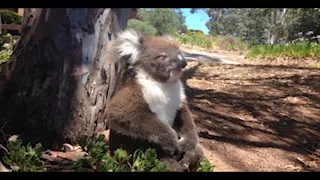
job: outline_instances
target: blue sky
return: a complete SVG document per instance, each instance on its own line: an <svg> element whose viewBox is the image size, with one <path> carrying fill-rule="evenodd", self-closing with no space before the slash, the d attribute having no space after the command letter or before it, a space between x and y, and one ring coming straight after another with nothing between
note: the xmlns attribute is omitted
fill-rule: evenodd
<svg viewBox="0 0 320 180"><path fill-rule="evenodd" d="M190 29L194 29L201 30L205 33L208 34L208 29L205 25L205 24L209 18L206 13L206 12L199 10L195 13L190 13L191 8L181 8L182 11L184 16L186 17L186 24L189 30Z"/></svg>

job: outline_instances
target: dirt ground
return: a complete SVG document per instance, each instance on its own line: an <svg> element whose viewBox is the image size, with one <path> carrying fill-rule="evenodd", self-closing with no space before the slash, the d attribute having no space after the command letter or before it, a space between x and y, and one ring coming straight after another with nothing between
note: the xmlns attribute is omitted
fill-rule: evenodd
<svg viewBox="0 0 320 180"><path fill-rule="evenodd" d="M320 171L320 61L312 60L247 60L240 54L221 52L201 52L189 49L188 52L201 54L212 57L210 61L198 61L190 60L182 78L185 85L190 107L198 129L201 143L205 149L205 155L215 167L214 172L222 172L239 171L243 172L308 171ZM54 157L59 156L69 159L84 155L71 152L72 153L51 152L55 153ZM219 58L233 61L240 64L227 64L217 63ZM53 169L57 170L65 167L54 165ZM47 159L51 159L52 154Z"/></svg>
<svg viewBox="0 0 320 180"><path fill-rule="evenodd" d="M223 64L206 62L190 61L184 75L189 103L198 129L201 141L205 149L206 156L215 166L215 171L222 171L226 172L233 171L251 172L264 171L320 171L320 68L310 68L317 64L314 60L303 61L299 60L268 60L258 60L250 61L242 57L232 54L224 56L234 61L242 63L241 65Z"/></svg>

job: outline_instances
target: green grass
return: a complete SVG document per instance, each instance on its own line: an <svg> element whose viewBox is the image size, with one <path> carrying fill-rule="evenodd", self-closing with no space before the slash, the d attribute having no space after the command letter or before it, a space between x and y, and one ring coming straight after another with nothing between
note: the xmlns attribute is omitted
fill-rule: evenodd
<svg viewBox="0 0 320 180"><path fill-rule="evenodd" d="M251 47L250 51L247 55L248 58L254 58L258 57L265 58L288 57L298 58L315 57L320 57L320 46L319 44L311 43L296 43L298 44L280 45L259 45Z"/></svg>
<svg viewBox="0 0 320 180"><path fill-rule="evenodd" d="M209 49L213 48L213 43L212 39L208 36L199 34L181 34L183 35L178 35L175 37L178 42L182 44L197 46L203 48Z"/></svg>
<svg viewBox="0 0 320 180"><path fill-rule="evenodd" d="M203 48L210 50L211 49L217 49L231 51L243 51L247 49L248 45L241 40L241 39L234 36L229 35L225 36L219 35L221 36L214 36L201 34L197 33L192 34L188 33L190 34L177 35L175 38L179 43L189 45L195 46Z"/></svg>

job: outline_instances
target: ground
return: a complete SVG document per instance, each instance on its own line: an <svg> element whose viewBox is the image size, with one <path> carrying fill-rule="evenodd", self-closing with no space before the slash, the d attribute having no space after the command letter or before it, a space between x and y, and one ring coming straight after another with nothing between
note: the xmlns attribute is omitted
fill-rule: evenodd
<svg viewBox="0 0 320 180"><path fill-rule="evenodd" d="M219 51L211 52L204 52L189 48L185 49L189 62L182 79L185 85L189 103L199 134L201 142L205 151L205 155L215 167L216 172L221 172L239 171L243 172L272 171L320 171L320 70L319 61L311 59L307 60L298 59L283 60L279 59L273 60L248 60L240 54ZM78 151L64 153L52 151L43 158L54 162L58 161L60 165L49 164L47 167L56 171L66 171L65 167L61 165L66 159L73 160L84 156L84 152Z"/></svg>
<svg viewBox="0 0 320 180"><path fill-rule="evenodd" d="M215 171L292 171L320 171L320 72L320 68L315 68L316 60L248 60L240 55L223 52L207 53L210 57L218 57L234 61L242 64L223 64L212 61L203 62L191 58L184 75L189 102L199 133L201 142L205 149L206 156L215 166Z"/></svg>

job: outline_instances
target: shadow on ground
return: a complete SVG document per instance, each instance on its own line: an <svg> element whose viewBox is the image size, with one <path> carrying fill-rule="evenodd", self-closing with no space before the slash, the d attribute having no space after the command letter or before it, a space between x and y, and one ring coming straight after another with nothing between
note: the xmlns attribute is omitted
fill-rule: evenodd
<svg viewBox="0 0 320 180"><path fill-rule="evenodd" d="M188 51L183 51L183 55L188 59L199 60L209 61L217 63L219 63L224 62L219 58L218 58L202 54L187 52Z"/></svg>
<svg viewBox="0 0 320 180"><path fill-rule="evenodd" d="M318 73L320 69L299 67L263 65L210 65L207 69L205 73L202 72L203 66L198 64L186 70L183 80L186 85L186 89L191 110L196 116L195 120L197 125L201 131L199 135L203 138L235 145L238 147L261 148L273 148L296 153L305 156L311 155L319 158L320 138L320 74ZM248 168L242 162L238 166ZM315 167L310 167L311 171L315 171ZM304 165L306 170L310 165ZM231 162L235 159L229 159Z"/></svg>

